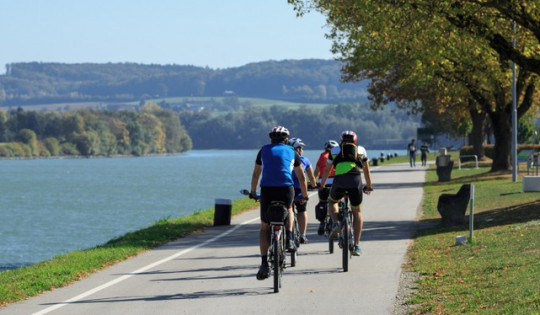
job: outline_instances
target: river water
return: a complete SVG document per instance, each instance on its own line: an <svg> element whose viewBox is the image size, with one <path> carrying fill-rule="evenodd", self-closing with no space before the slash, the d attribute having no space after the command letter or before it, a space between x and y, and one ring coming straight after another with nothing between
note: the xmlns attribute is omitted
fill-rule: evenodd
<svg viewBox="0 0 540 315"><path fill-rule="evenodd" d="M0 240L0 271L27 265L75 250L93 247L130 232L149 226L162 219L186 216L196 211L212 208L216 198L237 199L245 197L239 194L241 188L249 189L251 174L257 150L194 150L181 155L170 156L76 159L1 160L0 165ZM315 163L321 151L305 150L305 156ZM371 156L378 156L380 152L367 152ZM397 150L398 154L404 154L403 150Z"/></svg>

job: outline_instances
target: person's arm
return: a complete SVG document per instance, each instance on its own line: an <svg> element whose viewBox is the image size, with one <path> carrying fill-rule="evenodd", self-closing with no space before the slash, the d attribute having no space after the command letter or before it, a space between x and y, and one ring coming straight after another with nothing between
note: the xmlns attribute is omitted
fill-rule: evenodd
<svg viewBox="0 0 540 315"><path fill-rule="evenodd" d="M327 164L325 168L321 182L321 187L325 187L326 180L327 180L332 169L334 167L332 162L327 163Z"/></svg>
<svg viewBox="0 0 540 315"><path fill-rule="evenodd" d="M262 173L262 169L261 165L257 164L255 164L252 175L251 186L251 193L256 193L257 189L257 185L261 174Z"/></svg>
<svg viewBox="0 0 540 315"><path fill-rule="evenodd" d="M317 163L315 170L313 171L316 181L318 178L318 174L320 173L319 166Z"/></svg>
<svg viewBox="0 0 540 315"><path fill-rule="evenodd" d="M305 179L304 171L301 166L297 166L293 168L297 176L299 182L302 195L302 196L304 199L308 198L308 194L306 178Z"/></svg>
<svg viewBox="0 0 540 315"><path fill-rule="evenodd" d="M367 161L365 162L364 162L362 166L364 175L366 182L366 186L368 189L372 189L372 185L370 173L369 166L369 162ZM366 194L370 194L370 191L366 191Z"/></svg>
<svg viewBox="0 0 540 315"><path fill-rule="evenodd" d="M311 187L315 188L317 184L316 183L316 179L314 173L311 166L307 170L308 177Z"/></svg>

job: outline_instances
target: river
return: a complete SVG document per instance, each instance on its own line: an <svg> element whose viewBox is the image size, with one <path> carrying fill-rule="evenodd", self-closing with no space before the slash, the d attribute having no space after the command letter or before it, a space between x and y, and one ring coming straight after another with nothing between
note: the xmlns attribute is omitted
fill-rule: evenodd
<svg viewBox="0 0 540 315"><path fill-rule="evenodd" d="M240 188L249 188L256 150L194 150L180 155L166 156L111 158L72 159L0 160L0 173L2 177L0 184L0 236L2 243L0 250L0 271L27 265L75 250L93 247L104 243L111 239L154 224L158 220L185 216L197 211L213 207L216 198L236 199L243 198L239 193ZM321 151L305 150L305 156L315 163ZM383 152L405 154L404 150L392 150ZM373 152L368 151L368 156L378 156L381 151Z"/></svg>

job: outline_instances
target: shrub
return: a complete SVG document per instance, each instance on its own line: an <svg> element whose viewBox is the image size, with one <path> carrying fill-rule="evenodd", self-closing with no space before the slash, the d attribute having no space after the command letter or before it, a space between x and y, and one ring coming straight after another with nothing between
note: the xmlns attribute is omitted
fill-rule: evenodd
<svg viewBox="0 0 540 315"><path fill-rule="evenodd" d="M70 142L66 142L61 145L61 150L64 155L80 155L79 151L77 149L76 145Z"/></svg>
<svg viewBox="0 0 540 315"><path fill-rule="evenodd" d="M56 138L50 137L47 138L42 141L45 147L50 153L51 155L55 156L59 156L61 153L61 148L59 142Z"/></svg>

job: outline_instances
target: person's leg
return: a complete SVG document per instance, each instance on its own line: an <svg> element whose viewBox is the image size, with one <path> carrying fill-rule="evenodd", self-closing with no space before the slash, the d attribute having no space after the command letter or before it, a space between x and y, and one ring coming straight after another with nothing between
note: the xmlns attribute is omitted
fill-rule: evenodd
<svg viewBox="0 0 540 315"><path fill-rule="evenodd" d="M298 221L300 233L305 235L307 230L307 212L305 211L303 212L299 212L297 218L298 216Z"/></svg>
<svg viewBox="0 0 540 315"><path fill-rule="evenodd" d="M268 249L270 245L270 231L269 224L261 221L261 225L259 235L259 243L261 259L261 264L257 273L256 278L259 280L263 280L269 277L270 269L268 263Z"/></svg>
<svg viewBox="0 0 540 315"><path fill-rule="evenodd" d="M264 222L261 222L259 237L259 244L261 257L267 255L269 246L270 246L270 225Z"/></svg>
<svg viewBox="0 0 540 315"><path fill-rule="evenodd" d="M358 245L360 241L362 229L363 227L363 217L362 215L360 206L356 207L350 207L353 211L353 221L354 235L354 239L355 245Z"/></svg>
<svg viewBox="0 0 540 315"><path fill-rule="evenodd" d="M338 202L333 200L330 197L328 200L328 206L327 204L329 214L332 220L332 226L330 235L330 239L336 239L339 233L338 210L339 212L338 206Z"/></svg>
<svg viewBox="0 0 540 315"><path fill-rule="evenodd" d="M294 223L294 215L292 206L288 208L288 219L286 222L286 230L287 232L291 232L293 231Z"/></svg>

